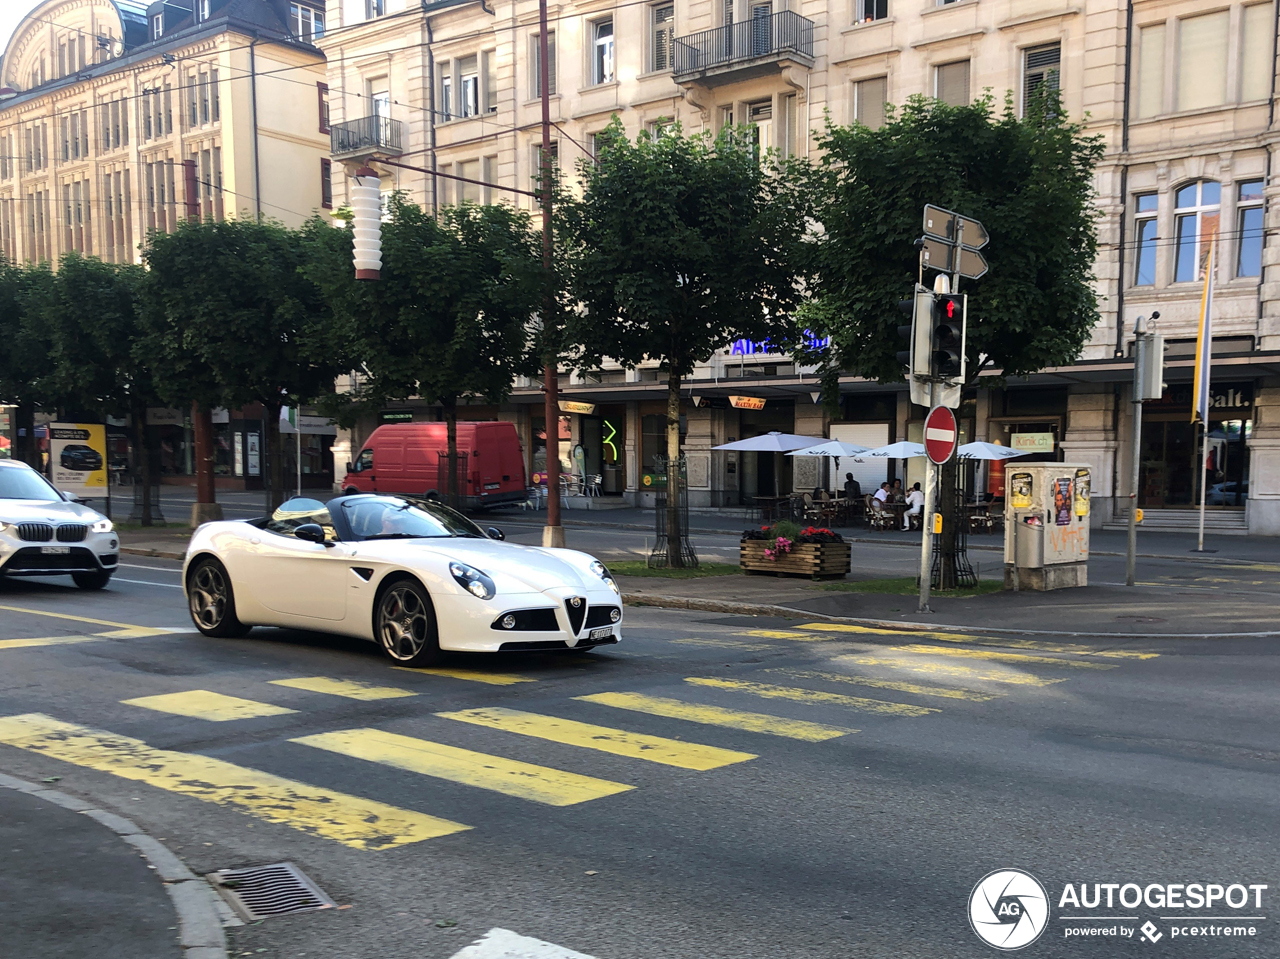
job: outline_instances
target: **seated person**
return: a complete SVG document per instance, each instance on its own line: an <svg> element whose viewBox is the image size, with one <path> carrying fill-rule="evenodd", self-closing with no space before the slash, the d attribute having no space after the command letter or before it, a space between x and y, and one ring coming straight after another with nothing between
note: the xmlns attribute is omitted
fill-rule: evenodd
<svg viewBox="0 0 1280 959"><path fill-rule="evenodd" d="M901 480L895 480L890 491L890 502L895 504L905 502L905 493L903 489Z"/></svg>
<svg viewBox="0 0 1280 959"><path fill-rule="evenodd" d="M880 487L873 495L872 506L878 510L882 510L886 508L891 496L889 482L883 482Z"/></svg>
<svg viewBox="0 0 1280 959"><path fill-rule="evenodd" d="M909 508L903 515L903 529L906 530L910 528L910 517L921 514L923 510L925 498L921 488L921 484L917 482L913 486L910 492L906 494L905 501Z"/></svg>

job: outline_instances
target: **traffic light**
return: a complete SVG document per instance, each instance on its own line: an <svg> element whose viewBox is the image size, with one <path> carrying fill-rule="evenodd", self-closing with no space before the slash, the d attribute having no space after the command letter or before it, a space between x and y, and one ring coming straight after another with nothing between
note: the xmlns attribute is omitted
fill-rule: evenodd
<svg viewBox="0 0 1280 959"><path fill-rule="evenodd" d="M896 327L899 338L905 340L907 349L896 352L896 358L899 364L907 368L906 372L909 377L914 371L913 348L915 310L916 300L912 298L899 301L898 307L912 322Z"/></svg>
<svg viewBox="0 0 1280 959"><path fill-rule="evenodd" d="M914 297L899 302L899 310L912 318L911 324L897 326L897 333L907 344L908 349L897 352L896 359L903 365L910 392L912 402L926 406L930 405L930 338L931 325L929 319L933 295L926 287L916 285Z"/></svg>
<svg viewBox="0 0 1280 959"><path fill-rule="evenodd" d="M931 327L929 337L929 376L946 380L964 375L965 297L957 294L933 294L931 308Z"/></svg>

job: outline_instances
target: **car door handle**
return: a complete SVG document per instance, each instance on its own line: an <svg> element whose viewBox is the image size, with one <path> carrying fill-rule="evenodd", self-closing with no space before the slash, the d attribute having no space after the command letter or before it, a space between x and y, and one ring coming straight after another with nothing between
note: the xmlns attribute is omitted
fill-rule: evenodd
<svg viewBox="0 0 1280 959"><path fill-rule="evenodd" d="M250 543L253 545L259 545L261 541L259 538L250 538Z"/></svg>

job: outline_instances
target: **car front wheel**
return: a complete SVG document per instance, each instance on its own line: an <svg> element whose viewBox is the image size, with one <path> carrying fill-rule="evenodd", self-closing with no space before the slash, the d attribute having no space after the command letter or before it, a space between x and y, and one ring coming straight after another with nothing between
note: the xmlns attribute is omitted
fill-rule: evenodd
<svg viewBox="0 0 1280 959"><path fill-rule="evenodd" d="M113 572L100 570L71 573L73 580L77 587L87 590L101 590L107 586Z"/></svg>
<svg viewBox="0 0 1280 959"><path fill-rule="evenodd" d="M233 590L229 576L221 563L212 557L205 557L197 562L188 575L188 599L190 615L197 629L205 635L216 637L236 637L245 635L249 630L236 616Z"/></svg>
<svg viewBox="0 0 1280 959"><path fill-rule="evenodd" d="M380 597L375 617L375 632L376 638L386 655L399 665L414 667L432 665L440 659L440 651L434 611L426 591L418 582L408 579L400 579L391 584Z"/></svg>

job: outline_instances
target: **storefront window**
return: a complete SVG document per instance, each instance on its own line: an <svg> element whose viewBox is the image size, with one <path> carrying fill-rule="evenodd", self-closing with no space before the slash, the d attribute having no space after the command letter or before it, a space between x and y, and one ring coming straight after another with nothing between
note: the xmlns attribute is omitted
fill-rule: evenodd
<svg viewBox="0 0 1280 959"><path fill-rule="evenodd" d="M1201 483L1205 484L1205 503L1208 508L1243 509L1248 497L1250 457L1248 444L1252 429L1252 384L1226 384L1213 386L1204 469L1200 469L1202 437L1199 424L1190 423L1191 385L1181 383L1167 391L1161 400L1144 403L1139 499L1139 505L1148 508L1195 508L1200 503Z"/></svg>

